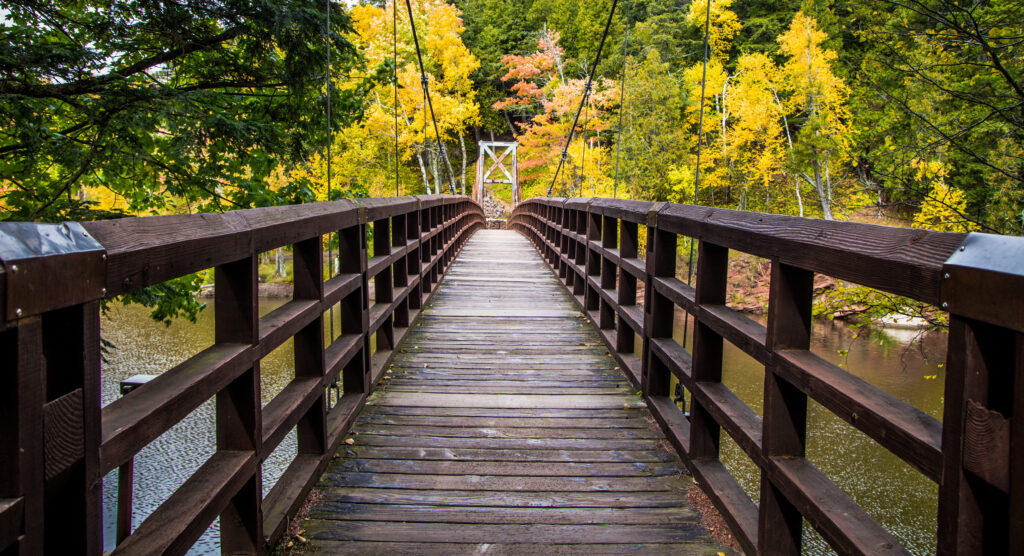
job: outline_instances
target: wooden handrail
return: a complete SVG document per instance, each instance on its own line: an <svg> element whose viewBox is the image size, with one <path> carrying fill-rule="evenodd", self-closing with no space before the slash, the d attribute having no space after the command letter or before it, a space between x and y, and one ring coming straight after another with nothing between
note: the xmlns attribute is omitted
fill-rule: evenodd
<svg viewBox="0 0 1024 556"><path fill-rule="evenodd" d="M129 463L138 452L209 399L216 399L217 452L117 547L117 553L184 553L219 515L223 552L263 553L282 534L334 452L449 264L471 234L486 225L483 210L466 196L421 196L384 199L360 199L194 215L147 217L61 225L0 223L0 446L0 553L15 544L17 553L102 553L100 480L107 472ZM100 300L209 268L215 268L215 344L105 407L100 406ZM257 255L285 245L294 245L294 299L261 318L258 310ZM289 339L295 339L295 378L264 407L260 401L259 360ZM260 465L294 426L298 431L298 454L268 495L262 496ZM324 281L323 237L338 234L341 272ZM325 314L334 306L342 313L338 336L325 340ZM337 403L329 409L327 388L340 377L342 393ZM367 229L373 226L374 259L367 262ZM375 283L373 300L368 293L370 279ZM370 337L375 337L376 350L371 357ZM46 295L54 287L62 288L59 295Z"/></svg>
<svg viewBox="0 0 1024 556"><path fill-rule="evenodd" d="M804 518L841 554L905 553L900 543L805 458L807 400L813 399L939 484L938 547L940 554L1024 552L1024 295L1024 238L937 232L632 200L536 198L517 205L509 225L531 239L587 315L599 327L608 346L637 387L641 388L655 417L747 553L799 554ZM811 305L815 272L932 304L951 313L943 423L810 352ZM729 250L735 250L770 259L773 265L766 327L725 306ZM760 417L721 382L723 341L730 342L765 366L764 417ZM719 460L719 432L725 431L761 470L760 505L755 505ZM675 278L677 237L681 235L700 241L694 287ZM673 340L674 308L680 307L696 321L691 351ZM692 396L690 412L684 415L674 404L669 387L673 374ZM638 226L646 226L646 256L643 262L637 256ZM643 337L642 356L634 356L633 334ZM643 305L636 300L638 280L645 284Z"/></svg>

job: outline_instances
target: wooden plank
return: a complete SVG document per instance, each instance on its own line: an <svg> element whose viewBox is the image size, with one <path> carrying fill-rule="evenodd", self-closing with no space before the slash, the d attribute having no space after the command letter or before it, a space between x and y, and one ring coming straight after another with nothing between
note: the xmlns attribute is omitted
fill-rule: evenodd
<svg viewBox="0 0 1024 556"><path fill-rule="evenodd" d="M288 302L259 319L259 346L254 356L261 359L292 337L320 315L321 306L318 300L308 300L297 299Z"/></svg>
<svg viewBox="0 0 1024 556"><path fill-rule="evenodd" d="M593 409L525 408L482 408L460 407L400 407L388 405L376 405L367 407L365 415L437 416L454 417L479 417L516 419L527 418L540 418L549 419L553 418L576 419L632 419L644 416L639 408Z"/></svg>
<svg viewBox="0 0 1024 556"><path fill-rule="evenodd" d="M21 536L24 517L24 501L22 497L16 498L0 498L0 551L4 551L9 546L15 542Z"/></svg>
<svg viewBox="0 0 1024 556"><path fill-rule="evenodd" d="M659 213L659 226L664 229L762 257L777 258L783 263L886 291L915 298L934 305L939 305L942 265L963 241L965 234L936 232L849 222L829 221L685 205L671 204Z"/></svg>
<svg viewBox="0 0 1024 556"><path fill-rule="evenodd" d="M450 394L418 394L397 392L388 396L387 405L407 407L437 407L441 408L452 407L480 408L553 409L602 409L643 407L634 397L610 395L606 396L594 395L480 395Z"/></svg>
<svg viewBox="0 0 1024 556"><path fill-rule="evenodd" d="M326 551L393 541L460 543L471 538L492 546L522 533L509 527L555 527L545 542L611 543L621 547L625 539L659 544L659 526L668 535L660 546L684 550L690 544L706 548L707 536L686 501L680 460L665 449L662 435L650 425L648 412L621 368L638 375L640 359L630 353L613 358L595 330L582 317L574 300L526 241L505 231L475 234L401 345L383 356L396 358L351 431L319 484L325 498L313 510L313 520L305 524L310 551ZM570 228L581 224L587 213L575 210L562 212ZM643 326L640 305L629 305L632 325ZM568 253L566 269L583 261L584 249ZM558 238L556 244L570 246L577 240ZM700 540L689 539L691 528Z"/></svg>
<svg viewBox="0 0 1024 556"><path fill-rule="evenodd" d="M684 470L679 465L665 464L661 462L643 463L528 462L516 461L457 460L437 461L433 460L348 458L331 468L336 472L388 473L446 475L477 475L543 477L624 477L677 476Z"/></svg>
<svg viewBox="0 0 1024 556"><path fill-rule="evenodd" d="M389 489L410 489L444 491L556 492L626 492L635 494L645 492L682 492L683 483L676 477L570 477L548 476L500 476L467 474L457 475L369 473L336 471L331 470L321 478L321 485Z"/></svg>
<svg viewBox="0 0 1024 556"><path fill-rule="evenodd" d="M652 508L679 507L685 505L685 497L674 491L635 493L603 492L513 492L491 491L452 491L347 487L342 488L329 487L321 489L324 495L323 505L328 508L332 504L349 503L454 506L577 508Z"/></svg>
<svg viewBox="0 0 1024 556"><path fill-rule="evenodd" d="M532 428L518 427L506 428L490 427L482 428L462 426L438 426L426 425L404 426L369 424L362 424L359 428L359 434L373 434L383 436L418 436L484 438L533 438L610 439L622 438L641 439L662 438L660 432L650 427L644 428L606 428L602 429L584 428Z"/></svg>
<svg viewBox="0 0 1024 556"><path fill-rule="evenodd" d="M251 345L238 343L215 344L132 392L132 396L121 397L104 408L102 414L101 473L105 474L123 463L143 447L166 431L232 381L251 364Z"/></svg>
<svg viewBox="0 0 1024 556"><path fill-rule="evenodd" d="M707 458L698 460L692 460L689 465L693 471L695 480L715 506L729 525L733 535L748 554L757 554L758 526L758 508L720 461Z"/></svg>
<svg viewBox="0 0 1024 556"><path fill-rule="evenodd" d="M907 550L887 531L873 520L822 473L804 458L772 457L769 472L774 482L784 490L789 501L799 508L801 513L826 539L835 549L844 554L874 555L881 554L910 554Z"/></svg>
<svg viewBox="0 0 1024 556"><path fill-rule="evenodd" d="M941 444L942 424L932 417L808 351L800 350L787 350L776 353L778 373L841 418L866 434L920 471L934 481L939 482L941 477Z"/></svg>
<svg viewBox="0 0 1024 556"><path fill-rule="evenodd" d="M299 507L304 501L309 491L313 487L312 482L319 467L321 458L314 454L299 454L289 465L263 501L263 530L267 538L274 538L282 534ZM309 485L303 489L301 485Z"/></svg>
<svg viewBox="0 0 1024 556"><path fill-rule="evenodd" d="M306 524L307 535L312 539L342 541L436 542L501 543L515 542L526 538L539 543L564 542L570 540L580 544L612 544L654 542L668 543L709 542L710 537L699 524L687 527L678 525L617 525L613 527L533 524L525 525L460 524L457 528L447 523L362 522L356 521L322 523L314 521Z"/></svg>
<svg viewBox="0 0 1024 556"><path fill-rule="evenodd" d="M359 436L358 442L363 445L373 446L421 447L467 448L490 449L544 449L567 450L644 450L653 448L656 443L650 439L628 439L622 438L604 439L520 438L473 438L439 437L426 435L394 437L364 434Z"/></svg>
<svg viewBox="0 0 1024 556"><path fill-rule="evenodd" d="M219 450L162 504L121 544L114 550L113 554L184 554L207 528L243 485L257 471L255 453Z"/></svg>
<svg viewBox="0 0 1024 556"><path fill-rule="evenodd" d="M273 450L302 417L304 412L323 394L324 385L322 378L314 377L299 377L289 382L262 410L262 432L263 454L268 457Z"/></svg>
<svg viewBox="0 0 1024 556"><path fill-rule="evenodd" d="M465 523L484 523L590 525L599 524L619 525L630 524L662 524L691 523L700 519L696 509L684 506L660 508L591 508L584 512L574 508L534 508L478 507L469 506L459 507L368 504L338 504L329 512L319 508L311 512L311 519L340 520L442 523L458 524Z"/></svg>
<svg viewBox="0 0 1024 556"><path fill-rule="evenodd" d="M452 554L475 554L485 550L487 555L506 556L535 555L618 555L632 553L675 556L691 554L705 556L715 556L724 552L722 547L711 543L661 544L643 543L621 544L594 544L588 545L543 543L539 544L517 543L426 543L418 542L412 543L357 541L338 541L318 540L317 547L324 552L332 554L346 554L391 556L395 554L418 554L426 556L436 555L445 556Z"/></svg>

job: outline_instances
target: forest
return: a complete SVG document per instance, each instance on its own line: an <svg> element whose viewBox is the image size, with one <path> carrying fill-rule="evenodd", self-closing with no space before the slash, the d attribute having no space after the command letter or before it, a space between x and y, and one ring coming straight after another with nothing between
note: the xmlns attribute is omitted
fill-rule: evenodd
<svg viewBox="0 0 1024 556"><path fill-rule="evenodd" d="M0 220L56 221L215 211L342 198L470 191L479 139L517 140L522 196L597 196L669 201L818 218L862 221L952 231L1024 234L1024 7L1019 0L673 0L438 0L343 2L312 0L9 0L0 12ZM496 188L493 195L508 200L509 190Z"/></svg>

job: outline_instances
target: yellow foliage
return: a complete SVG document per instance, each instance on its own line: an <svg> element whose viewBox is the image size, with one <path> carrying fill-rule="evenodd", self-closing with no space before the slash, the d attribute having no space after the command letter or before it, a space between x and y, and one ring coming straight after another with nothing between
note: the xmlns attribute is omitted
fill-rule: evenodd
<svg viewBox="0 0 1024 556"><path fill-rule="evenodd" d="M755 53L740 57L737 64L736 84L730 91L728 102L735 119L731 140L738 154L740 164L757 184L768 187L774 175L780 171L786 157L785 132L783 125L783 111L777 97L779 70L765 54Z"/></svg>
<svg viewBox="0 0 1024 556"><path fill-rule="evenodd" d="M736 14L729 9L732 4L732 0L710 0L710 24L708 41L711 54L711 58L721 61L726 59L733 40L739 32L742 26ZM703 30L707 19L707 1L691 1L687 20L690 24Z"/></svg>
<svg viewBox="0 0 1024 556"><path fill-rule="evenodd" d="M778 38L783 53L790 56L782 68L784 84L791 93L789 111L794 114L805 113L813 120L810 124L819 136L826 136L834 143L837 153L845 150L849 143L850 116L846 102L850 92L844 81L833 73L831 65L837 57L837 53L822 46L828 35L818 28L815 19L798 12L788 30Z"/></svg>
<svg viewBox="0 0 1024 556"><path fill-rule="evenodd" d="M930 192L921 204L920 208L913 221L914 227L940 231L963 232L977 231L979 227L965 218L966 212L966 200L961 190L950 188L944 180L949 171L946 165L938 161L927 161L915 160L911 164L914 169L917 180L923 184L930 184Z"/></svg>

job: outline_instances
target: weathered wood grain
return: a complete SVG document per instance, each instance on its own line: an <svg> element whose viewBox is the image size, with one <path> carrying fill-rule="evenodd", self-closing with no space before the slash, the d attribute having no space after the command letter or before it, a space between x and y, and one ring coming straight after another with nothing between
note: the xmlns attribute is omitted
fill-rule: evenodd
<svg viewBox="0 0 1024 556"><path fill-rule="evenodd" d="M346 552L353 548L365 553L408 549L411 553L431 552L430 542L446 547L446 553L474 552L481 545L514 547L522 552L573 553L573 547L604 546L689 554L723 550L711 544L695 510L688 506L684 490L690 480L615 360L529 242L512 232L480 231L466 245L403 342L364 411L318 485L324 496L304 525L311 552Z"/></svg>

